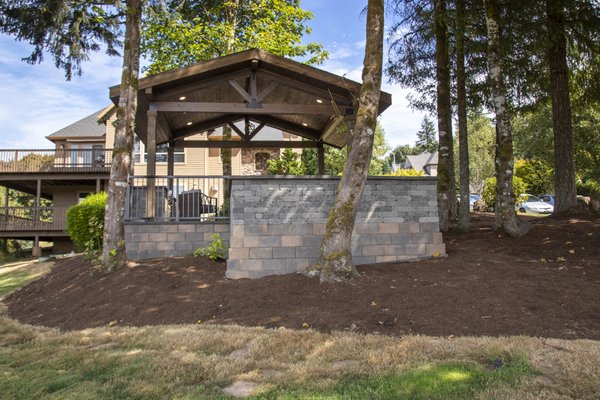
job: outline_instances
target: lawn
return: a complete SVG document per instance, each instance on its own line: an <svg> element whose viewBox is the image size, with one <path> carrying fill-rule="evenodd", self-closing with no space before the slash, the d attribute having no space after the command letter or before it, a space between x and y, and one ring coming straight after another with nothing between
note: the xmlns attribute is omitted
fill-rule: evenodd
<svg viewBox="0 0 600 400"><path fill-rule="evenodd" d="M405 336L400 338L344 332L323 333L311 330L275 329L197 324L132 327L109 326L63 332L57 329L25 325L6 317L5 310L0 312L0 399L47 399L215 399L230 398L221 390L230 386L250 388L255 399L526 399L551 398L594 399L600 391L600 346L597 341L548 339L525 337L445 337ZM2 289L5 293L16 289L16 282L26 282L40 275L40 263L3 272Z"/></svg>

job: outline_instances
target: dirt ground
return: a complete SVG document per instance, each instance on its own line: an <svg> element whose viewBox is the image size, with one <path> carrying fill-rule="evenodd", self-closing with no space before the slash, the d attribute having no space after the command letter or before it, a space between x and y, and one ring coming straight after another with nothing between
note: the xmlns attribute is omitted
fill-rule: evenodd
<svg viewBox="0 0 600 400"><path fill-rule="evenodd" d="M383 264L358 267L362 277L349 284L320 284L318 280L299 275L273 276L255 280L229 280L224 278L225 264L193 257L150 260L106 276L94 270L79 257L58 261L50 273L5 299L9 315L22 322L62 328L67 330L118 324L136 326L173 323L236 324L251 326L301 328L309 326L318 330L350 330L393 335L420 334L439 336L462 335L524 335L548 337L600 339L600 217L581 216L560 219L548 218L531 218L536 228L523 238L510 238L491 231L491 215L475 214L472 218L473 231L466 234L451 232L445 235L448 257L418 262Z"/></svg>

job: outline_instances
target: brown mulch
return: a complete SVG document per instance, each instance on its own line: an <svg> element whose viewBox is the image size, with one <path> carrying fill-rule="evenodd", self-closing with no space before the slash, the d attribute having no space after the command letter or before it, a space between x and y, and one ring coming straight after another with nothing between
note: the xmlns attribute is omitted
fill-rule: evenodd
<svg viewBox="0 0 600 400"><path fill-rule="evenodd" d="M362 277L349 284L323 284L299 274L269 277L253 280L229 280L224 278L225 265L200 258L176 258L151 260L105 275L94 271L81 258L61 259L49 274L5 299L10 316L26 323L70 329L104 326L111 324L138 326L151 324L196 323L238 324L250 326L301 328L305 323L318 330L348 330L395 335L422 334L439 336L458 335L524 335L563 338L581 338L600 339L600 218L588 216L534 219L535 229L523 238L509 238L490 230L491 216L477 213L472 219L473 231L466 234L451 232L445 235L448 257L418 262L359 266Z"/></svg>

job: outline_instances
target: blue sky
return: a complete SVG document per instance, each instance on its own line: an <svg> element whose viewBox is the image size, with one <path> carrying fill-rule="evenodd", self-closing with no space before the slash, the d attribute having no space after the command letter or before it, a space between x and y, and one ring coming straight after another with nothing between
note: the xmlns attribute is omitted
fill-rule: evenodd
<svg viewBox="0 0 600 400"><path fill-rule="evenodd" d="M12 38L0 35L0 81L2 85L0 92L0 148L49 148L51 143L45 139L47 135L96 111L108 104L108 87L120 83L121 59L97 53L83 66L84 72L82 77L75 77L69 82L65 81L63 72L55 68L51 58L46 59L39 65L30 65L20 60L30 54L30 47L26 44L15 42ZM321 42L330 53L329 59L318 67L333 73L346 76L360 82L365 38L365 16L360 14L367 1L349 0L302 0L302 7L313 12L315 19L309 22L313 32L305 40ZM408 109L406 97L407 91L395 85L389 85L385 78L383 90L393 93L393 105L381 116L381 123L385 130L388 143L392 146L414 142L423 114Z"/></svg>

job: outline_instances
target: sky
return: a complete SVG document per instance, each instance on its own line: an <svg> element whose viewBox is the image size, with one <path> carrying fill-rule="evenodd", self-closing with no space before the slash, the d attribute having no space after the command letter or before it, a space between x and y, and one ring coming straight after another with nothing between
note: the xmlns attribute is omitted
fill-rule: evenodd
<svg viewBox="0 0 600 400"><path fill-rule="evenodd" d="M30 65L20 60L30 54L31 48L27 43L16 42L12 37L0 35L0 81L2 85L0 92L0 148L51 148L51 143L44 137L108 105L108 87L120 83L122 58L108 56L102 53L94 53L83 66L83 75L66 82L63 70L56 69L50 56L40 64ZM357 0L301 0L301 7L314 13L314 20L307 22L313 31L304 41L321 43L331 55L319 68L360 82L364 50L366 17L361 12L367 1ZM380 122L385 131L388 144L392 147L402 144L414 144L424 114L410 109L406 97L408 91L388 82L384 76L383 90L392 94L392 106L381 115Z"/></svg>

